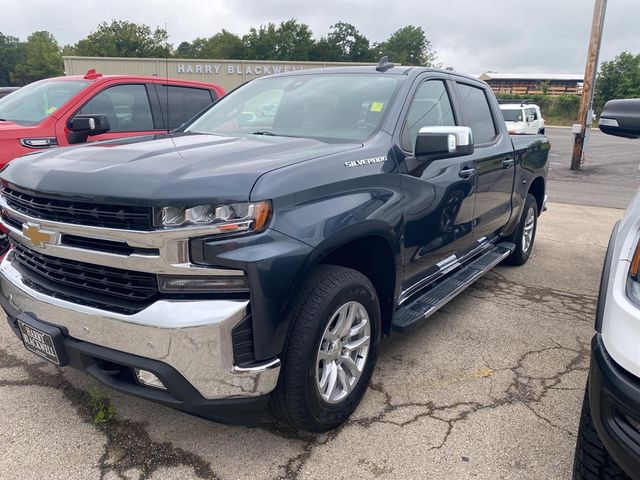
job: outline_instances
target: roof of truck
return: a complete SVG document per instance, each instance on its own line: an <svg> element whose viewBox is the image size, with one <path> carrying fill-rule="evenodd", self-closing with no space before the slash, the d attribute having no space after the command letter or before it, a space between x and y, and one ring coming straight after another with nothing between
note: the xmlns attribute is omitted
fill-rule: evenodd
<svg viewBox="0 0 640 480"><path fill-rule="evenodd" d="M416 75L425 72L437 72L461 77L478 82L478 78L471 75L468 75L448 70L418 66L394 66L383 71L379 71L375 65L368 65L364 66L352 66L321 68L298 70L287 72L278 73L270 76L290 76L303 75L326 74L360 74L405 75Z"/></svg>

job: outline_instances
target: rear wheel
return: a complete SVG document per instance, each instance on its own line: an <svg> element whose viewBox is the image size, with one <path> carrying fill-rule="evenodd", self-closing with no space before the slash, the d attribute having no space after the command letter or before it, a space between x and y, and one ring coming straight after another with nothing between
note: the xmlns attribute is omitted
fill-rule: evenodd
<svg viewBox="0 0 640 480"><path fill-rule="evenodd" d="M271 405L272 412L281 420L292 424L301 429L315 432L329 430L344 422L359 404L367 389L375 364L380 333L380 309L375 289L367 277L355 270L331 265L325 265L318 268L304 287L294 309L294 317L283 356L283 364L278 385L272 396Z"/></svg>
<svg viewBox="0 0 640 480"><path fill-rule="evenodd" d="M538 209L537 202L534 196L529 193L526 198L519 224L514 233L507 239L515 244L516 247L509 257L504 261L512 265L522 265L527 262L532 253L537 229Z"/></svg>
<svg viewBox="0 0 640 480"><path fill-rule="evenodd" d="M574 461L574 465L573 480L627 480L629 478L622 470L610 455L600 440L592 419L589 401L588 389L584 396L576 446Z"/></svg>
<svg viewBox="0 0 640 480"><path fill-rule="evenodd" d="M545 128L540 128L542 129L539 129L538 133L544 135L545 133Z"/></svg>

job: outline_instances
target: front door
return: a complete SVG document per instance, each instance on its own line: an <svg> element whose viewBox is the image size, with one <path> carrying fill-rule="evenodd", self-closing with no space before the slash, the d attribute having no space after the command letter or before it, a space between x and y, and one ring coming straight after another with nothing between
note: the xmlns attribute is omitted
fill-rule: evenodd
<svg viewBox="0 0 640 480"><path fill-rule="evenodd" d="M150 105L148 87L156 95L152 85L147 84L117 84L103 89L83 105L75 114L101 114L106 116L109 121L110 130L106 133L88 137L89 142L156 133L160 131L155 125ZM67 128L70 119L60 119L58 131L64 132L65 138L69 132Z"/></svg>
<svg viewBox="0 0 640 480"><path fill-rule="evenodd" d="M515 161L512 143L510 137L502 132L505 130L498 127L497 120L492 113L489 102L488 92L482 86L456 82L457 95L464 125L473 129L474 152L470 159L474 162L477 181L475 200L474 221L474 238L490 237L508 223L512 209L511 203L515 172Z"/></svg>
<svg viewBox="0 0 640 480"><path fill-rule="evenodd" d="M461 157L430 160L426 158L416 158L413 153L416 139L421 128L431 126L450 126L459 125L455 117L447 81L443 79L426 79L417 86L405 118L400 137L400 145L407 172L402 176L402 188L404 195L404 246L405 268L403 291L407 294L435 275L452 256L467 249L472 242L473 214L475 191L475 176L465 173L473 170L473 160L469 157Z"/></svg>

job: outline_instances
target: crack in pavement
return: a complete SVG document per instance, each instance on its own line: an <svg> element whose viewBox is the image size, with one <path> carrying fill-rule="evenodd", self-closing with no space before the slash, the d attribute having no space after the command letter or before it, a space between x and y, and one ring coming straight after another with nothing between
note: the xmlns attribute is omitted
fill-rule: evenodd
<svg viewBox="0 0 640 480"><path fill-rule="evenodd" d="M460 402L444 405L437 405L433 402L410 402L394 403L391 395L386 391L381 383L371 383L369 389L382 394L384 398L384 405L381 411L369 417L349 419L337 429L321 435L300 437L300 432L280 430L278 434L286 438L308 439L301 454L289 460L283 467L286 472L276 480L297 480L307 461L316 449L326 445L339 436L342 431L352 426L359 426L367 429L377 424L390 424L403 428L425 417L444 422L447 426L442 439L438 444L431 447L426 451L438 450L445 447L457 424L466 420L472 415L479 412L498 408L506 405L521 404L533 413L535 417L552 427L558 429L575 438L575 433L555 423L537 411L533 406L540 404L550 391L556 389L564 376L575 371L585 371L589 368L580 366L590 355L590 350L583 345L579 348L566 347L556 343L552 346L525 352L521 355L513 366L494 370L492 372L508 371L514 373L514 379L507 387L503 396L495 397L489 402ZM554 374L545 376L527 374L525 364L530 356L552 352L553 351L571 352L573 355L564 368ZM416 409L421 410L406 421L399 422L387 419L388 415L401 409ZM447 412L459 410L453 417L447 417Z"/></svg>
<svg viewBox="0 0 640 480"><path fill-rule="evenodd" d="M193 453L174 446L168 442L155 442L149 436L143 423L115 418L106 423L94 425L108 440L99 461L100 479L105 478L108 473L112 472L122 479L126 479L125 472L135 468L141 471L140 480L148 479L161 467L187 466L193 469L195 475L200 478L215 480L219 479L212 469L210 463ZM56 389L62 392L64 396L75 409L80 419L87 423L93 423L93 414L89 406L91 395L77 387L64 377L64 373L62 369L54 373L44 371L43 367L49 366L44 362L30 363L0 348L0 367L4 368L21 367L30 378L24 380L0 380L0 388L7 386L37 386Z"/></svg>
<svg viewBox="0 0 640 480"><path fill-rule="evenodd" d="M563 314L582 321L594 322L597 295L580 294L548 287L542 287L518 282L506 278L504 274L496 271L491 271L468 288L467 293L470 297L510 307L525 308L530 310L547 314Z"/></svg>

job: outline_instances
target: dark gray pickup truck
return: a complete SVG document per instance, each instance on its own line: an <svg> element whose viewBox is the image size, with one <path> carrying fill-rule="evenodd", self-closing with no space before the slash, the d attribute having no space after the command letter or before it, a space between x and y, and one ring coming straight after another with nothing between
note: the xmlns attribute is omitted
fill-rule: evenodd
<svg viewBox="0 0 640 480"><path fill-rule="evenodd" d="M254 80L227 95L190 123L169 135L125 139L43 152L18 159L0 172L2 220L13 245L0 267L1 301L11 328L30 351L54 363L79 368L114 388L213 420L255 425L267 405L278 418L305 430L320 431L338 426L357 408L371 378L381 337L413 328L498 263L524 264L531 255L539 215L544 209L549 142L543 135L509 137L494 95L483 81L450 72L418 67L395 67L384 60L381 65L292 72ZM86 120L87 128L101 123L98 117Z"/></svg>

